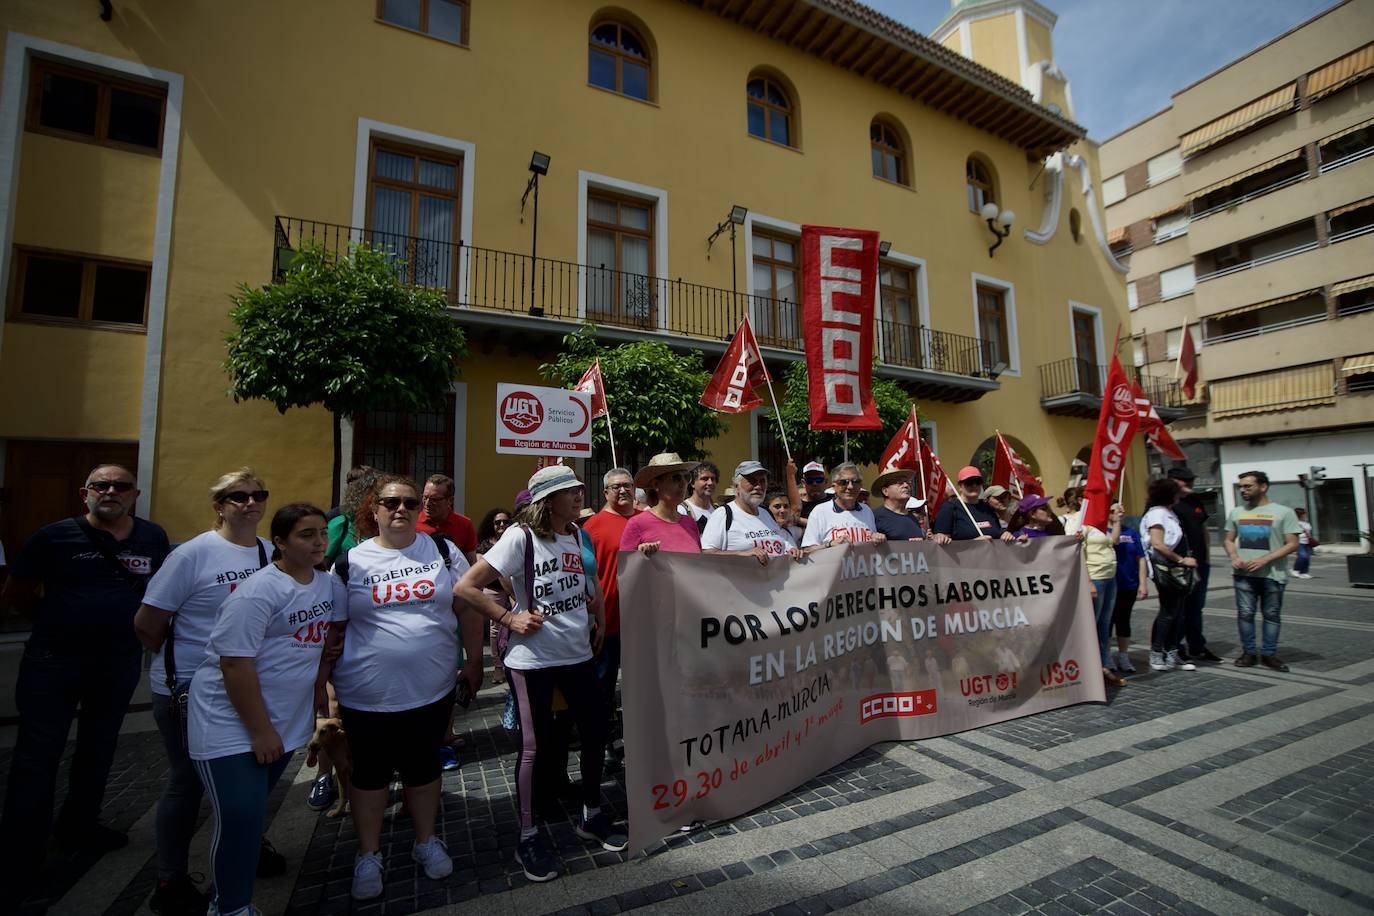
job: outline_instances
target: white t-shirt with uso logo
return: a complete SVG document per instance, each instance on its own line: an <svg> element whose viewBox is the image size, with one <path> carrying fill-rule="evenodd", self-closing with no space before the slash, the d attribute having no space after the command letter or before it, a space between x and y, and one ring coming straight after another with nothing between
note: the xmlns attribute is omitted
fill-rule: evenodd
<svg viewBox="0 0 1374 916"><path fill-rule="evenodd" d="M592 587L583 570L581 545L576 535L561 534L549 539L533 536L534 600L545 620L539 630L529 635L512 633L504 663L506 667L521 670L578 664L592 658L588 607ZM526 541L531 535L523 528L512 525L484 557L497 573L510 578L517 608L524 611L527 599L524 562Z"/></svg>
<svg viewBox="0 0 1374 916"><path fill-rule="evenodd" d="M206 657L192 679L189 706L189 756L196 760L207 760L252 751L252 740L225 690L220 657L252 657L269 719L288 753L307 742L313 730L314 685L330 621L342 618L342 587L331 574L315 571L311 584L303 585L272 563L260 570L226 599L210 634Z"/></svg>
<svg viewBox="0 0 1374 916"><path fill-rule="evenodd" d="M332 679L340 705L356 710L386 712L410 710L438 701L455 688L459 654L458 620L454 612L453 586L470 567L459 548L449 542L449 561L446 566L431 535L419 533L410 545L401 549L386 548L369 539L349 550L344 651L333 670Z"/></svg>
<svg viewBox="0 0 1374 916"><path fill-rule="evenodd" d="M838 539L840 543L860 543L870 541L877 530L876 519L870 507L862 503L856 503L854 510L842 510L835 501L831 500L816 506L811 512L802 543L803 547L830 544Z"/></svg>
<svg viewBox="0 0 1374 916"><path fill-rule="evenodd" d="M757 515L752 515L741 509L736 502L716 510L708 520L701 537L702 550L746 551L761 546L770 557L786 556L789 545L786 536L781 532L771 514L761 507Z"/></svg>

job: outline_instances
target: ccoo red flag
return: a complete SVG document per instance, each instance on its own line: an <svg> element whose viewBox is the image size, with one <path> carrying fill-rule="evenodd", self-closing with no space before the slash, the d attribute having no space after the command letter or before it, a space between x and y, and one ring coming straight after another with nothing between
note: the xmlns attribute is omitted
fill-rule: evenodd
<svg viewBox="0 0 1374 916"><path fill-rule="evenodd" d="M922 439L920 443L921 457L922 496L926 501L926 508L929 518L933 521L937 512L947 497L947 477L937 457L927 442Z"/></svg>
<svg viewBox="0 0 1374 916"><path fill-rule="evenodd" d="M879 462L879 474L884 473L890 470L918 470L920 466L920 446L919 423L916 409L913 404L910 416L899 429L887 446Z"/></svg>
<svg viewBox="0 0 1374 916"><path fill-rule="evenodd" d="M1150 400L1145 396L1137 380L1133 385L1133 392L1138 409L1139 423L1139 430L1145 433L1150 444L1164 456L1177 461L1186 461L1187 457L1169 432Z"/></svg>
<svg viewBox="0 0 1374 916"><path fill-rule="evenodd" d="M1111 502L1124 469L1126 456L1138 427L1139 415L1135 396L1117 357L1114 353L1107 376L1097 431L1090 456L1088 477L1084 495L1083 525L1106 531Z"/></svg>
<svg viewBox="0 0 1374 916"><path fill-rule="evenodd" d="M598 359L593 363L574 387L574 390L584 392L590 395L591 405L591 415L593 419L608 415L608 411L603 378Z"/></svg>
<svg viewBox="0 0 1374 916"><path fill-rule="evenodd" d="M754 388L767 384L770 380L747 316L738 328L700 399L701 404L717 411L735 413L750 411L762 405L762 400L754 393Z"/></svg>
<svg viewBox="0 0 1374 916"><path fill-rule="evenodd" d="M1183 376L1181 387L1186 398L1192 400L1196 394L1196 387L1198 380L1198 367L1197 356L1192 337L1185 322L1182 328L1179 353L1175 376L1182 372Z"/></svg>
<svg viewBox="0 0 1374 916"><path fill-rule="evenodd" d="M1016 452L999 431L996 434L997 444L992 475L992 483L1007 488L1018 500L1028 494L1045 496L1042 483L1032 472L1029 466Z"/></svg>
<svg viewBox="0 0 1374 916"><path fill-rule="evenodd" d="M806 226L802 228L803 302L803 331L809 380L810 429L874 430L883 427L871 393L874 355L874 304L877 293L879 234L875 231Z"/></svg>

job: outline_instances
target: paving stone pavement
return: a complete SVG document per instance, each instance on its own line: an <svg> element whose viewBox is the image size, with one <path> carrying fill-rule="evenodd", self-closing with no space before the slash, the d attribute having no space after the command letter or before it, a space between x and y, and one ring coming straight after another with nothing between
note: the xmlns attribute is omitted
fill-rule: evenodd
<svg viewBox="0 0 1374 916"><path fill-rule="evenodd" d="M357 843L351 820L326 818L303 807L310 777L299 751L272 799L270 837L291 863L286 877L259 881L257 905L270 914L462 912L596 914L641 910L670 913L874 913L1062 914L1077 913L1374 913L1374 681L1374 595L1345 587L1343 560L1317 559L1317 578L1289 585L1280 649L1292 672L1209 664L1196 672L1140 673L1104 704L1086 704L939 739L874 746L748 815L667 840L636 859L590 847L573 834L570 804L542 827L564 873L549 884L529 884L512 858L517 832L510 770L515 748L498 723L504 688L487 688L467 716L468 740L459 771L445 774L440 828L456 864L452 877L436 883L418 874L408 855L414 834L396 796L383 828L386 896L359 907L347 895ZM97 860L52 861L24 912L142 914L153 883L152 813L165 769L159 743L143 715L131 715L120 747L103 818L131 835L130 847ZM1213 650L1229 660L1237 654L1232 594L1223 570L1216 571L1205 623ZM624 817L624 773L608 773L602 788L607 811ZM209 824L203 822L193 849L193 868L204 870ZM1136 639L1148 630L1153 601L1136 609ZM9 750L0 750L0 776L8 772ZM1144 647L1136 644L1132 654L1143 669Z"/></svg>

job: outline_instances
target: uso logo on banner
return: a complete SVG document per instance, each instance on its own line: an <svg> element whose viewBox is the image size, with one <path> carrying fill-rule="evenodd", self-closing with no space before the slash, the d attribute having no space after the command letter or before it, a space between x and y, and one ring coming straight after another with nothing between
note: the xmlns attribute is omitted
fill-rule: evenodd
<svg viewBox="0 0 1374 916"><path fill-rule="evenodd" d="M525 454L539 456L574 456L589 457L591 453L591 395L582 391L501 383L497 387L496 414L496 452L504 454Z"/></svg>

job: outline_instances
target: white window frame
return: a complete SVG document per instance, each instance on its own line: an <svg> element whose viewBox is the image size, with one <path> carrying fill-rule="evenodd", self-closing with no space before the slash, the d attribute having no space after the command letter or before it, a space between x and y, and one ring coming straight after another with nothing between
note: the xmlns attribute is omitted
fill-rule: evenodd
<svg viewBox="0 0 1374 916"><path fill-rule="evenodd" d="M971 275L971 303L976 337L983 338L980 322L977 295L977 289L980 284L1002 290L1004 294L1007 313L1008 331L1008 359L1009 367L1002 375L1021 378L1021 363L1015 301L1015 288L1013 283L993 277L974 272ZM982 365L982 353L981 348L978 353L980 368L985 371L989 368Z"/></svg>
<svg viewBox="0 0 1374 916"><path fill-rule="evenodd" d="M652 204L654 209L654 274L655 278L671 276L668 265L668 192L660 188L579 169L578 176L577 222L577 263L585 266L587 254L587 200L589 190L600 190L642 199ZM667 328L667 297L657 290L657 313L656 330L662 330ZM586 320L586 282L577 282L578 318Z"/></svg>
<svg viewBox="0 0 1374 916"><path fill-rule="evenodd" d="M1127 281L1126 288L1127 302L1129 310L1134 311L1140 307L1136 281Z"/></svg>
<svg viewBox="0 0 1374 916"><path fill-rule="evenodd" d="M1104 207L1113 205L1127 197L1124 173L1119 173L1106 179L1102 183L1102 194Z"/></svg>
<svg viewBox="0 0 1374 916"><path fill-rule="evenodd" d="M1160 301L1167 301L1193 293L1196 285L1196 276L1193 262L1189 261L1160 272ZM1186 290L1182 290L1169 293L1165 292L1165 276L1186 269L1192 278Z"/></svg>
<svg viewBox="0 0 1374 916"><path fill-rule="evenodd" d="M1155 244L1160 244L1174 238L1188 234L1190 219L1186 209L1184 209L1155 220L1153 230L1153 240Z"/></svg>
<svg viewBox="0 0 1374 916"><path fill-rule="evenodd" d="M1150 158L1146 163L1147 171L1147 186L1152 187L1178 176L1182 170L1183 163L1179 148L1176 147Z"/></svg>

